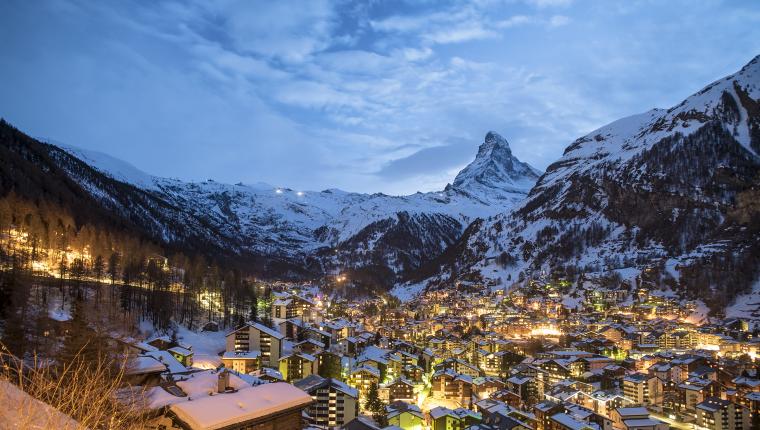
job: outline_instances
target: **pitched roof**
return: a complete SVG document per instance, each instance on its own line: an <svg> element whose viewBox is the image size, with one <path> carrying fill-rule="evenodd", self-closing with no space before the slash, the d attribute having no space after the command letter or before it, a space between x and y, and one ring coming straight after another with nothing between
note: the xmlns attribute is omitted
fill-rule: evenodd
<svg viewBox="0 0 760 430"><path fill-rule="evenodd" d="M197 430L216 430L235 424L249 421L289 409L308 406L312 402L312 398L305 392L288 383L273 383L260 385L255 387L247 387L236 392L204 397L180 403L173 404L170 409L180 420Z"/></svg>
<svg viewBox="0 0 760 430"><path fill-rule="evenodd" d="M278 331L274 329L255 321L247 322L244 326L230 332L225 335L227 337L239 331L252 327L258 330L267 334L272 337L280 340L286 337Z"/></svg>
<svg viewBox="0 0 760 430"><path fill-rule="evenodd" d="M331 387L351 397L358 399L359 395L358 390L347 385L341 381L333 378L324 378L316 374L312 374L305 378L293 383L293 385L305 391L310 393L314 390L325 387Z"/></svg>

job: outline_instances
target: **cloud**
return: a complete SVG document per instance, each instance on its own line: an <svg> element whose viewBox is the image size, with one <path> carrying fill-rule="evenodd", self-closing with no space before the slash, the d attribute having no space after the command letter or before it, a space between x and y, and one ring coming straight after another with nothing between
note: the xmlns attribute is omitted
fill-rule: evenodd
<svg viewBox="0 0 760 430"><path fill-rule="evenodd" d="M305 189L340 187L352 190L400 193L441 188L472 158L485 130L496 129L510 140L515 155L541 169L555 160L569 142L606 122L659 105L665 107L748 61L747 52L760 52L759 7L748 5L733 7L712 3L669 2L661 5L612 0L603 7L589 3L551 0L454 2L300 2L296 8L288 2L183 2L165 1L129 5L71 0L47 3L0 3L0 40L8 41L0 62L0 114L28 131L122 157L150 173L187 178L251 182L262 181ZM579 31L541 31L570 24Z"/></svg>
<svg viewBox="0 0 760 430"><path fill-rule="evenodd" d="M448 144L421 149L406 156L392 160L383 165L381 169L377 171L376 175L386 180L401 181L409 178L430 175L438 175L452 168L460 167L473 159L478 145L469 144L462 142Z"/></svg>
<svg viewBox="0 0 760 430"><path fill-rule="evenodd" d="M510 28L530 23L535 21L535 19L531 17L524 15L514 15L516 16L511 16L505 19L496 22L496 27L501 28Z"/></svg>
<svg viewBox="0 0 760 430"><path fill-rule="evenodd" d="M372 28L378 32L412 35L424 43L431 44L451 44L499 37L499 33L490 28L491 21L484 15L483 11L471 5L467 7L457 7L443 11L427 12L411 16L401 15L395 15L379 20L370 21ZM521 19L517 18L516 23Z"/></svg>
<svg viewBox="0 0 760 430"><path fill-rule="evenodd" d="M424 35L424 39L439 44L458 43L463 42L497 37L498 33L478 26L478 24L474 24L466 25L466 24L456 28L441 30Z"/></svg>
<svg viewBox="0 0 760 430"><path fill-rule="evenodd" d="M550 18L549 23L550 27L558 27L566 25L570 22L570 18L566 16L560 15L555 15Z"/></svg>
<svg viewBox="0 0 760 430"><path fill-rule="evenodd" d="M527 3L531 5L541 9L545 8L560 7L566 7L570 6L573 2L573 0L526 0Z"/></svg>
<svg viewBox="0 0 760 430"><path fill-rule="evenodd" d="M419 61L427 59L433 54L433 50L428 47L423 47L419 49L413 48L405 48L400 51L406 60L414 62L415 61Z"/></svg>
<svg viewBox="0 0 760 430"><path fill-rule="evenodd" d="M226 3L214 12L223 17L223 24L236 50L243 52L255 53L289 62L301 62L314 53L327 48L331 45L331 35L336 23L335 9L331 3L325 0L312 0L305 2L292 0L272 1L248 1L241 0Z"/></svg>

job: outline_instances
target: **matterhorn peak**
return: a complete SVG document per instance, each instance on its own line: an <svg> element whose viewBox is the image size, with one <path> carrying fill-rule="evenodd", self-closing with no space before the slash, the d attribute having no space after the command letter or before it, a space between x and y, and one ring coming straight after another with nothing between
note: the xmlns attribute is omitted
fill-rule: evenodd
<svg viewBox="0 0 760 430"><path fill-rule="evenodd" d="M476 158L480 158L486 156L492 156L494 151L501 151L511 156L511 150L508 141L498 133L490 130L486 135L484 141L479 148L478 154Z"/></svg>
<svg viewBox="0 0 760 430"><path fill-rule="evenodd" d="M453 183L452 187L461 191L472 193L481 188L495 189L511 193L527 193L530 188L540 176L540 172L513 156L509 144L505 138L493 131L489 131L479 149L474 161L467 166L458 174Z"/></svg>

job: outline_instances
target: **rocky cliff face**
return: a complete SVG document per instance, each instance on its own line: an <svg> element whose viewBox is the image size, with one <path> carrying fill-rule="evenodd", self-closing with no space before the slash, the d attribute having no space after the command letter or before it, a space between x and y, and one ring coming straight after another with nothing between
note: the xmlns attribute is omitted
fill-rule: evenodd
<svg viewBox="0 0 760 430"><path fill-rule="evenodd" d="M491 130L485 137L484 143L480 146L475 160L458 174L449 189L454 189L473 194L493 194L494 190L498 190L499 195L508 201L510 192L519 195L523 194L533 186L538 179L541 173L527 164L522 162L513 156L507 140Z"/></svg>

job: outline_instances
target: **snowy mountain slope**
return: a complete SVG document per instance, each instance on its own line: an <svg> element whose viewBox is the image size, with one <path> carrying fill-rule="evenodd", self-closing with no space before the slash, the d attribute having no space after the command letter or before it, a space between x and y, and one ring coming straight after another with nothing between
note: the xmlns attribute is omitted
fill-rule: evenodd
<svg viewBox="0 0 760 430"><path fill-rule="evenodd" d="M67 152L83 161L89 165L119 181L131 184L144 189L154 189L154 178L150 175L140 170L127 162L98 151L88 150L68 145L54 140L41 138L39 140L59 147Z"/></svg>
<svg viewBox="0 0 760 430"><path fill-rule="evenodd" d="M122 161L101 153L65 146L65 151L87 163L100 172L118 181L127 183L176 211L171 217L175 225L163 229L162 235L168 242L178 237L174 230L191 229L219 247L289 260L299 264L316 259L318 270L338 270L345 266L383 265L398 273L413 269L441 253L445 248L458 239L465 227L475 219L506 212L523 199L541 174L513 156L506 140L494 132L489 132L474 161L459 174L453 184L442 191L401 196L353 193L332 189L321 191L298 191L261 184L249 185L230 185L212 181L190 182L151 176ZM70 168L71 175L97 198L113 204L115 199L109 192ZM124 205L117 205L119 211L129 211Z"/></svg>
<svg viewBox="0 0 760 430"><path fill-rule="evenodd" d="M663 280L702 297L710 298L717 307L725 305L727 299L750 287L760 268L760 211L757 200L760 181L760 57L756 57L737 73L715 82L670 109L656 109L613 122L573 142L560 159L549 167L525 200L513 212L492 217L466 233L445 260L439 258L430 274L444 266L446 274L432 277L432 283L445 283L452 272L461 278L506 284L542 270L569 274L612 271L628 268L661 272Z"/></svg>
<svg viewBox="0 0 760 430"><path fill-rule="evenodd" d="M759 109L757 100L760 96L760 55L735 74L714 82L670 109L656 109L640 114L621 119L592 132L577 140L566 149L561 159L548 168L546 174L530 194L535 194L564 180L567 176L615 166L622 171L634 156L650 149L664 138L678 134L688 136L710 121L720 121L743 148L755 156L760 155L760 125L757 118Z"/></svg>
<svg viewBox="0 0 760 430"><path fill-rule="evenodd" d="M487 133L484 143L480 147L475 160L458 174L453 183L447 189L456 189L471 195L491 195L493 190L501 190L501 194L493 197L497 198L504 196L508 200L511 192L520 194L534 185L541 173L527 164L521 162L514 157L506 140L493 131Z"/></svg>

